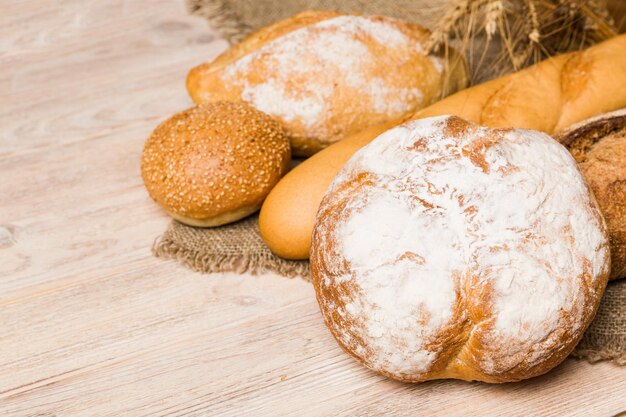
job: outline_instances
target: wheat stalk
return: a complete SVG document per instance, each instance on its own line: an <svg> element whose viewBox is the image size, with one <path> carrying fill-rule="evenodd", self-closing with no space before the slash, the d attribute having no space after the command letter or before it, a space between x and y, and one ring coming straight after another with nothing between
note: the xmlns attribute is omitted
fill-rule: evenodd
<svg viewBox="0 0 626 417"><path fill-rule="evenodd" d="M485 16L485 20L484 29L488 40L490 40L496 32L496 30L498 27L498 20L501 19L504 11L504 7L503 2L499 0L489 1L486 6Z"/></svg>
<svg viewBox="0 0 626 417"><path fill-rule="evenodd" d="M442 45L446 45L450 35L454 29L458 24L459 19L466 15L470 4L471 4L471 0L456 0L451 6L449 10L438 23L437 28L434 30L429 38L427 45L427 50L437 52Z"/></svg>
<svg viewBox="0 0 626 417"><path fill-rule="evenodd" d="M470 71L470 78L473 83L498 76L504 73L520 69L552 55L586 47L615 35L616 29L604 1L597 0L454 0L430 37L428 43L428 50L434 52L454 47L466 57Z"/></svg>

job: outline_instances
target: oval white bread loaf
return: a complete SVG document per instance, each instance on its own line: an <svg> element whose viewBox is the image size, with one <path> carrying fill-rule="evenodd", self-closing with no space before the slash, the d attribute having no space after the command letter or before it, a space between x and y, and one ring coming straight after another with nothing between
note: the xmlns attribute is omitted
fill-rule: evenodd
<svg viewBox="0 0 626 417"><path fill-rule="evenodd" d="M187 89L196 103L220 100L243 101L273 117L280 122L291 141L293 154L309 156L339 139L373 125L405 116L466 85L467 81L464 65L451 50L449 55L451 66L445 58L426 54L422 47L429 34L428 30L409 22L380 16L346 15L334 12L308 11L267 27L251 35L212 62L193 68L187 77Z"/></svg>
<svg viewBox="0 0 626 417"><path fill-rule="evenodd" d="M454 114L486 126L497 127L521 127L552 133L593 115L626 107L626 35L620 35L583 51L558 56L523 70L456 93L412 115L412 119L447 114ZM372 128L331 146L305 161L285 176L272 191L262 207L259 222L262 237L273 252L280 256L292 259L308 259L314 219L323 194L341 166L360 148L380 134L382 129Z"/></svg>
<svg viewBox="0 0 626 417"><path fill-rule="evenodd" d="M559 364L573 349L597 311L609 274L609 251L604 219L573 158L564 147L544 133L522 129L495 129L482 127L453 115L411 121L388 131L357 152L340 171L322 200L313 234L311 257L311 276L324 320L341 347L364 365L391 378L411 382L449 378L497 383L521 380L543 374Z"/></svg>

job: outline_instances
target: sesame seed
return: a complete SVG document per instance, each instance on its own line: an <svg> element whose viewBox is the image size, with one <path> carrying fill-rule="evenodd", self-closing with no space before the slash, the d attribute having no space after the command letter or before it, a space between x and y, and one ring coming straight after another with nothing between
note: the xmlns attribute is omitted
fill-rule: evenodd
<svg viewBox="0 0 626 417"><path fill-rule="evenodd" d="M144 182L152 198L170 212L198 219L206 219L236 210L244 206L259 205L283 174L290 158L290 149L288 141L277 122L268 116L242 103L217 102L194 107L177 114L159 125L145 143L141 166ZM265 176L262 182L257 181L257 176Z"/></svg>

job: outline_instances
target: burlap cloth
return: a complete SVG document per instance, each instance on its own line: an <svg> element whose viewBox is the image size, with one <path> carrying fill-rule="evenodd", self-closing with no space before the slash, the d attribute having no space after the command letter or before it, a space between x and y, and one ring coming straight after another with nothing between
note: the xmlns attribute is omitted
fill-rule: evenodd
<svg viewBox="0 0 626 417"><path fill-rule="evenodd" d="M258 215L252 215L245 219L231 224L215 228L201 228L191 227L174 220L170 224L167 230L154 244L153 251L156 256L176 259L193 270L204 273L229 272L259 274L267 272L273 272L289 278L299 277L309 281L309 261L296 261L283 259L273 254L265 244L260 235L258 227Z"/></svg>
<svg viewBox="0 0 626 417"><path fill-rule="evenodd" d="M214 29L218 30L223 37L232 43L242 39L246 34L276 21L284 19L305 10L335 10L348 13L377 14L401 18L417 22L429 27L441 17L449 1L441 0L297 0L187 0L188 7L191 13L207 18Z"/></svg>
<svg viewBox="0 0 626 417"><path fill-rule="evenodd" d="M274 256L260 238L257 222L257 215L248 218L233 224L217 228L205 229L186 226L173 220L165 233L154 242L153 253L158 257L176 259L187 267L203 273L232 272L257 274L267 272L273 272L289 278L298 277L310 281L308 261L290 261ZM333 9L342 11L389 15L412 20L430 27L441 15L446 1L432 0L394 0L382 1L348 0L188 0L190 12L206 17L212 26L231 42L241 39L248 32L307 9ZM608 285L599 312L572 355L592 362L610 360L619 365L626 365L626 280L617 280Z"/></svg>

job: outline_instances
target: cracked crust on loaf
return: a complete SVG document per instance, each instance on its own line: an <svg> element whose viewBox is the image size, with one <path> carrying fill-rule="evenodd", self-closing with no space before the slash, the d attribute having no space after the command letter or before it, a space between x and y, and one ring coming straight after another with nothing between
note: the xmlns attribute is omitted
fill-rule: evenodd
<svg viewBox="0 0 626 417"><path fill-rule="evenodd" d="M561 362L570 353L595 314L606 284L610 266L606 228L596 203L569 152L547 135L530 130L484 128L453 115L413 121L387 131L354 155L337 176L322 201L313 234L311 272L320 308L327 325L341 347L365 366L394 379L413 382L445 378L476 380L495 383L521 380L543 374Z"/></svg>

